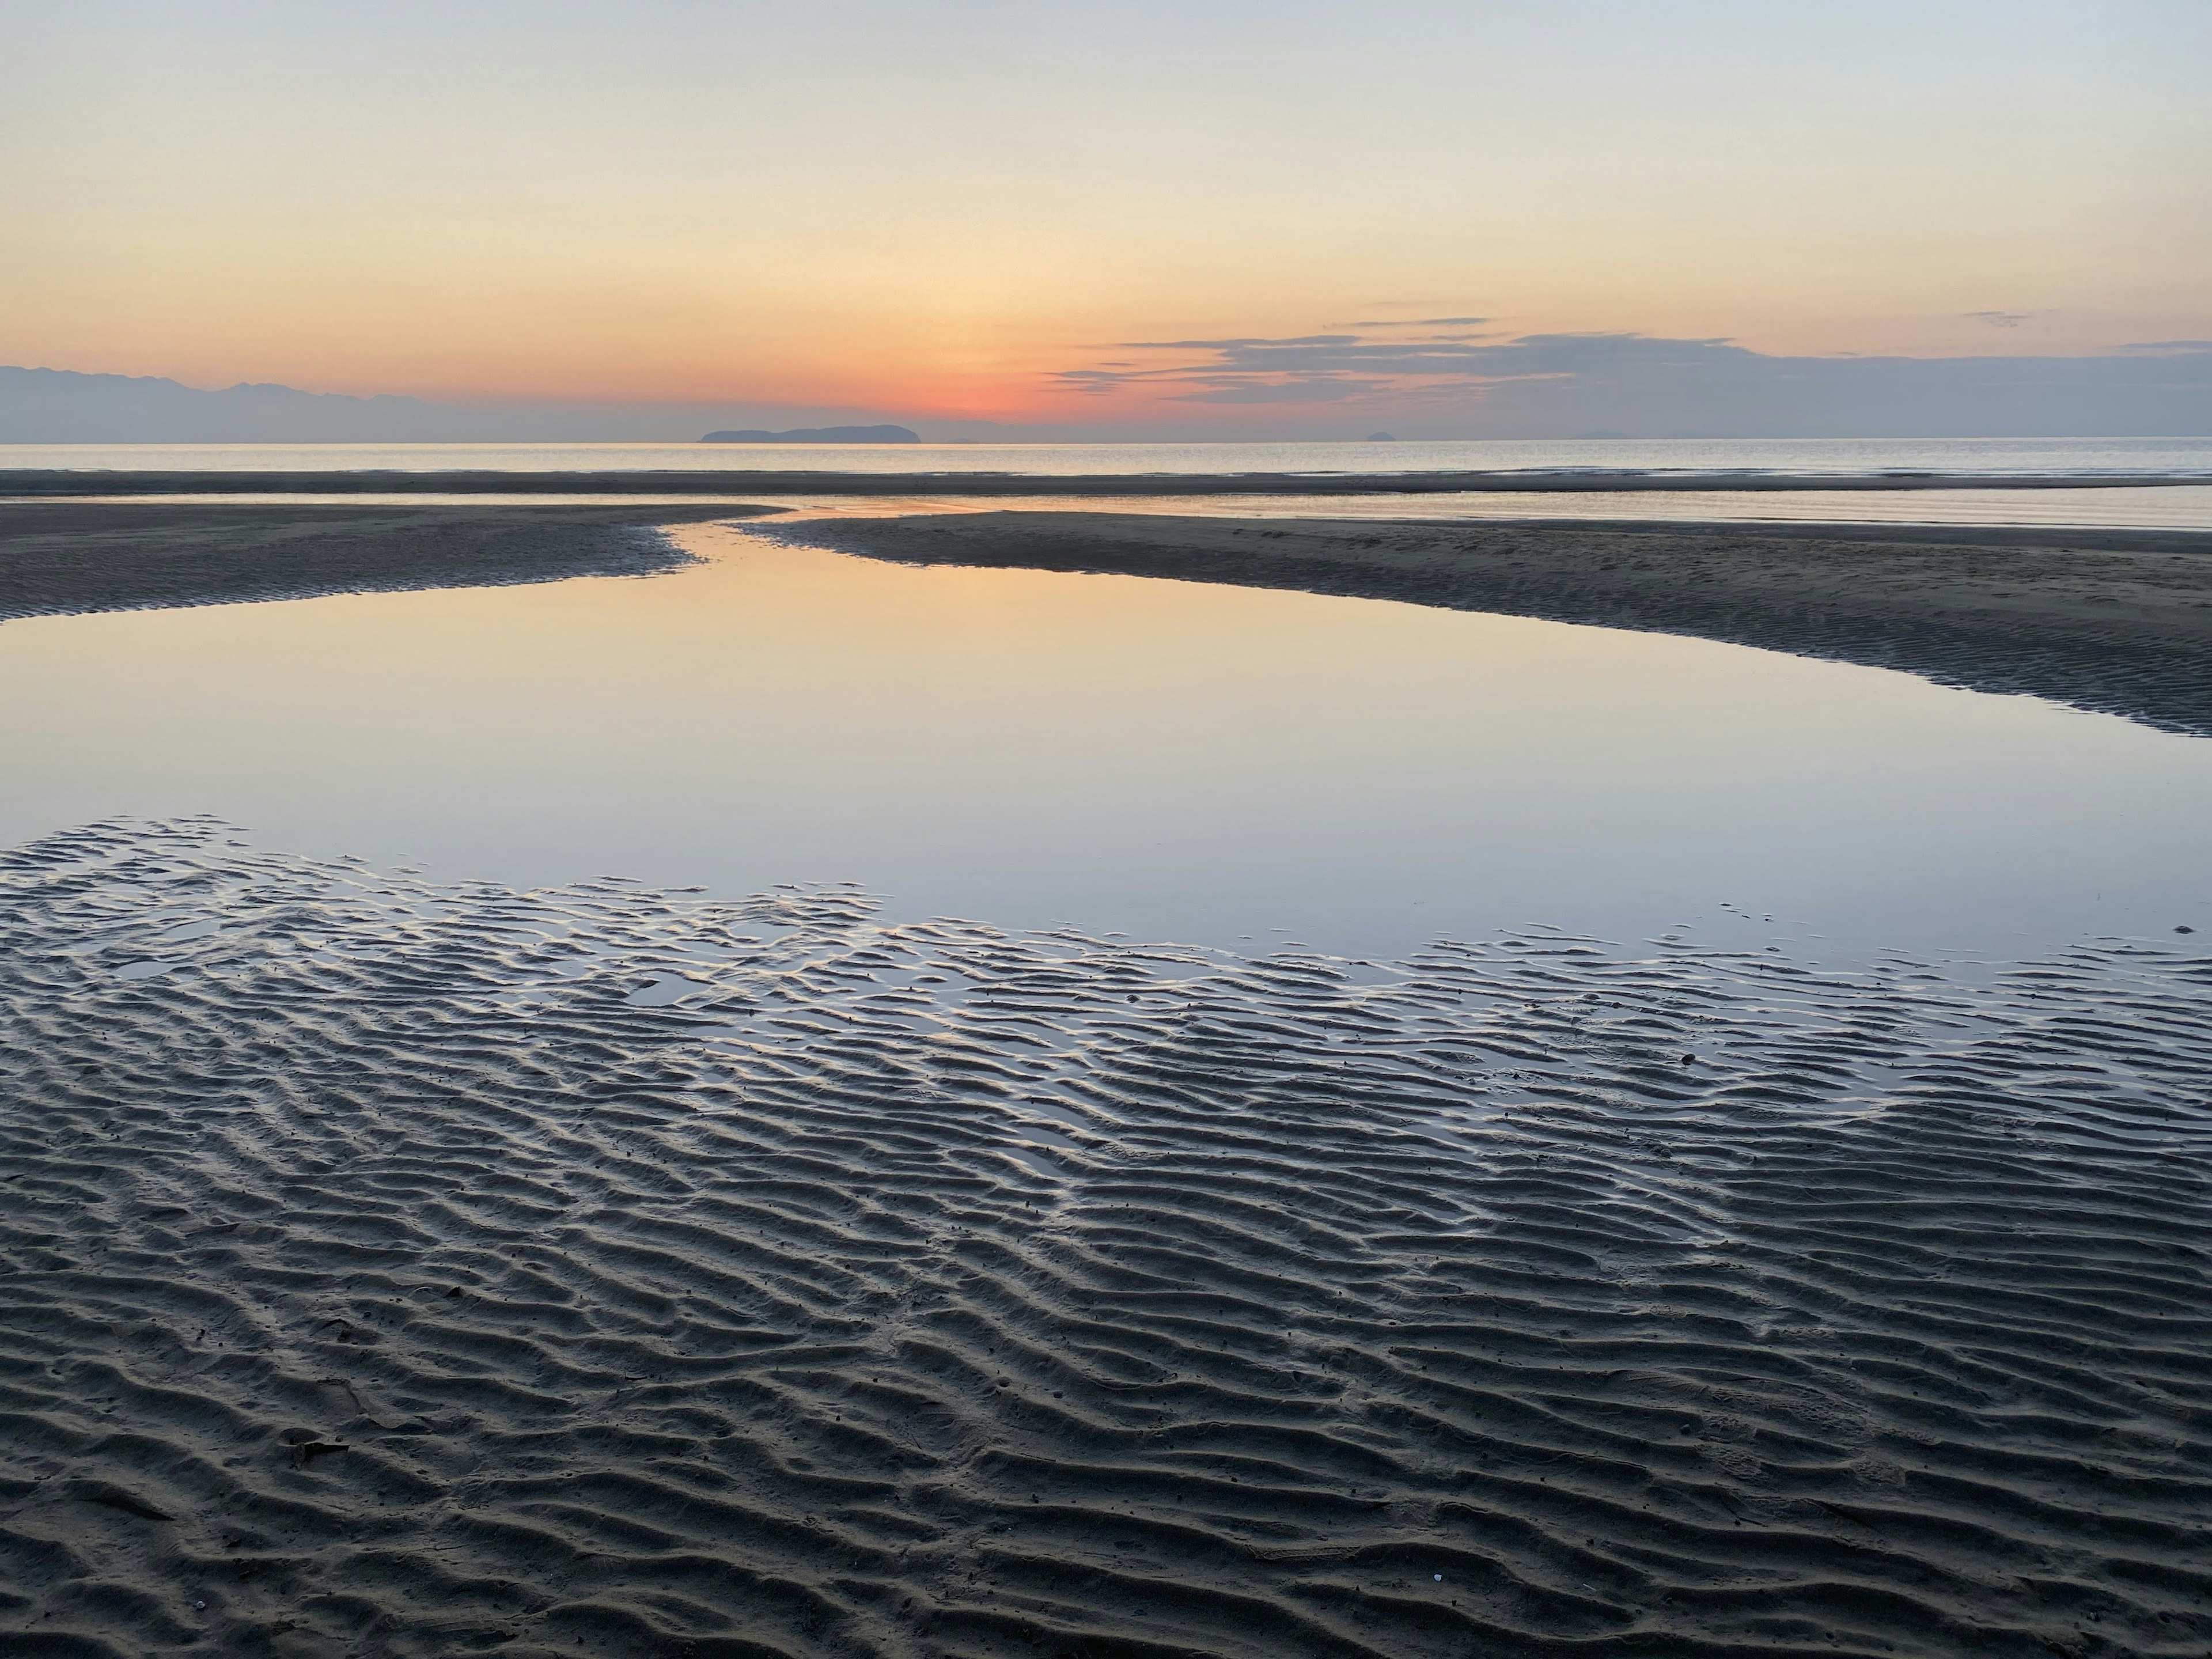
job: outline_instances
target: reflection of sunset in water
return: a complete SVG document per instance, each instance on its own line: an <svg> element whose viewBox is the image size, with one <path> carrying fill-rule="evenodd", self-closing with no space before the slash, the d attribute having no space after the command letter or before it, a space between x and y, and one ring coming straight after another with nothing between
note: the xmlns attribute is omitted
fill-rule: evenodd
<svg viewBox="0 0 2212 1659"><path fill-rule="evenodd" d="M1397 951L1432 933L1543 922L1635 936L1733 902L1844 941L1997 945L2166 924L2196 878L2212 781L2200 744L2030 702L1939 690L1902 676L1679 639L1300 594L1109 577L886 566L703 526L674 532L712 562L672 576L9 622L0 694L19 716L0 842L114 813L218 812L275 847L426 860L435 874L538 884L607 872L741 894L784 880L860 880L908 912L977 914L1012 926L1074 921L1158 939L1300 938L1330 949Z"/></svg>

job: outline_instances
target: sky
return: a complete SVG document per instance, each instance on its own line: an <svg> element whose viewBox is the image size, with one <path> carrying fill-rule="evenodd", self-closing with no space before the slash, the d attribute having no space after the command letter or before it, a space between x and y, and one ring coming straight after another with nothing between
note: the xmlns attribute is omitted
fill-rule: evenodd
<svg viewBox="0 0 2212 1659"><path fill-rule="evenodd" d="M1453 435L1511 422L1602 423L1601 397L1536 416L1531 380L1585 374L1592 350L1642 371L1654 350L1802 380L1804 359L2093 357L2120 366L2202 354L2212 322L2212 15L2204 0L622 0L0 1L0 364L476 404L695 408L793 425L842 417L1174 435Z"/></svg>

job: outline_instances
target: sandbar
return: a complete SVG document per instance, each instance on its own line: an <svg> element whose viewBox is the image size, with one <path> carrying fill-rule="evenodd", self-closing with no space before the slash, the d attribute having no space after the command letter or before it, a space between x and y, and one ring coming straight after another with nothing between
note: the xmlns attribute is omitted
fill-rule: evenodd
<svg viewBox="0 0 2212 1659"><path fill-rule="evenodd" d="M1006 512L811 521L793 530L811 542L898 562L1108 573L1308 591L1696 636L1912 672L1941 683L1990 692L2031 695L2177 732L2212 735L2212 532L1945 526L1626 523L1610 521L1360 522Z"/></svg>
<svg viewBox="0 0 2212 1659"><path fill-rule="evenodd" d="M587 575L646 575L691 562L690 556L650 531L651 524L738 517L770 509L722 505L641 510L633 507L426 507L210 504L185 507L155 503L51 501L0 505L0 617L304 598L326 593L538 582Z"/></svg>

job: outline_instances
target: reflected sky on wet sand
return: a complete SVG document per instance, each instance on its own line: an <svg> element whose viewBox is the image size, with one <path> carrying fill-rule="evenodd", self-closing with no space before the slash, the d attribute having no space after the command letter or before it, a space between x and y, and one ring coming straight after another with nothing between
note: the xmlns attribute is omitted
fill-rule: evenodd
<svg viewBox="0 0 2212 1659"><path fill-rule="evenodd" d="M789 881L855 881L886 895L896 915L957 914L1219 945L1298 940L1343 954L1398 953L1431 937L1540 923L1635 938L1687 921L1712 941L1821 934L1838 951L1885 945L2015 953L2083 935L2209 925L2201 826L2212 819L2212 745L2030 701L1942 690L1905 676L1694 641L1318 596L1103 576L885 566L702 525L673 533L710 562L673 575L9 622L0 628L0 698L14 713L0 837L9 842L111 814L218 813L275 848L422 863L434 878L544 884L605 873L738 894Z"/></svg>

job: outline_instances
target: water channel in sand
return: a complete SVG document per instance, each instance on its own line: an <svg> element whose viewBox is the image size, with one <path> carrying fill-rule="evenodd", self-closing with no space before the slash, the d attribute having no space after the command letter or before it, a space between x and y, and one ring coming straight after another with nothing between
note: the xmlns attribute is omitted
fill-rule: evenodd
<svg viewBox="0 0 2212 1659"><path fill-rule="evenodd" d="M2039 702L1940 689L1905 676L1696 641L1286 592L1020 571L902 568L704 525L671 532L708 562L669 576L26 620L0 624L0 703L11 710L0 842L118 814L218 813L272 848L421 862L433 878L548 884L604 873L738 896L791 881L853 881L886 896L895 915L960 915L1254 949L1292 939L1341 955L1397 955L1430 939L1540 922L1629 939L1686 924L1695 939L1851 952L1878 945L2021 956L2083 936L2212 928L2203 826L2212 822L2212 745Z"/></svg>

